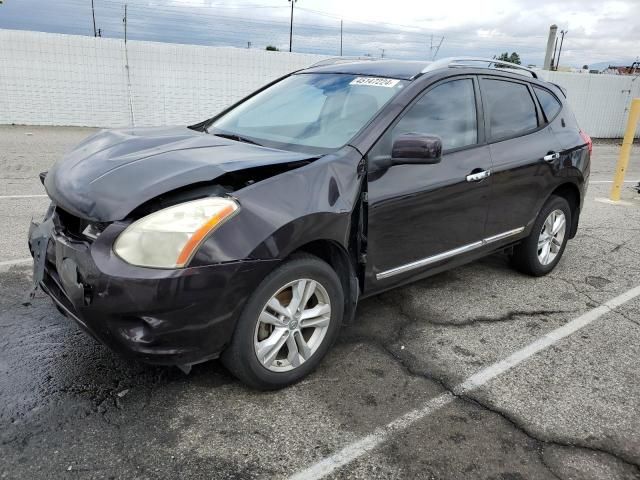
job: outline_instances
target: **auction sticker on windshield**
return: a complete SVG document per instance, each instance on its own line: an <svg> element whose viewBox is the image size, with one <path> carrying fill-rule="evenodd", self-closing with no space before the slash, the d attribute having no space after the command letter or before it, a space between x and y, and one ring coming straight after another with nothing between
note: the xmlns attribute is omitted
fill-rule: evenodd
<svg viewBox="0 0 640 480"><path fill-rule="evenodd" d="M383 78L375 77L358 77L350 82L350 85L376 86L381 87L392 87L396 86L400 81L396 79Z"/></svg>

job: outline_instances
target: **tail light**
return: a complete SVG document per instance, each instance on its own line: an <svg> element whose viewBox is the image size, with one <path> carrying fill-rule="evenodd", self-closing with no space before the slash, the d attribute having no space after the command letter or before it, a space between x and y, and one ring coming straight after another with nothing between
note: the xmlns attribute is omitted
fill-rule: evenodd
<svg viewBox="0 0 640 480"><path fill-rule="evenodd" d="M592 153L593 147L593 143L591 137L587 134L581 130L579 131L580 135L587 145L590 156Z"/></svg>

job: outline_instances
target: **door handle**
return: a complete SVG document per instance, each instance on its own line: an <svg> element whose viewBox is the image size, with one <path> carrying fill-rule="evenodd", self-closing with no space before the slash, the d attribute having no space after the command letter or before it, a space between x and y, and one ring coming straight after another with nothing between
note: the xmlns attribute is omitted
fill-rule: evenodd
<svg viewBox="0 0 640 480"><path fill-rule="evenodd" d="M474 173L472 173L466 176L466 181L469 182L477 182L482 180L490 176L491 174L491 170L482 170L482 171Z"/></svg>
<svg viewBox="0 0 640 480"><path fill-rule="evenodd" d="M560 153L554 152L555 153L550 153L547 155L542 158L547 162L551 162L560 158Z"/></svg>

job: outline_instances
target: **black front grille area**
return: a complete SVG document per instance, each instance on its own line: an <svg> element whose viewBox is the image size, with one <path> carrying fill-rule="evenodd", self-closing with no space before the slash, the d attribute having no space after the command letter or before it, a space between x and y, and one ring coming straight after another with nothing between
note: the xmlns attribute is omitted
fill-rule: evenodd
<svg viewBox="0 0 640 480"><path fill-rule="evenodd" d="M89 235L85 235L84 233L88 226L92 226L91 231L99 235L107 226L107 223L94 222L76 216L66 211L59 207L56 207L56 213L59 225L62 230L62 232L71 238L80 240L92 242L95 238Z"/></svg>

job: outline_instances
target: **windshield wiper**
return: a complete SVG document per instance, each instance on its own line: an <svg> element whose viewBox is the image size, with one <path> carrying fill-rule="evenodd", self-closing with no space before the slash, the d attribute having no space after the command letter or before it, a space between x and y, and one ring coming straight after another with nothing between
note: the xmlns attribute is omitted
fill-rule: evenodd
<svg viewBox="0 0 640 480"><path fill-rule="evenodd" d="M261 144L250 139L246 137L243 137L236 134L218 133L217 133L212 134L219 137L237 141L251 144L261 146Z"/></svg>

